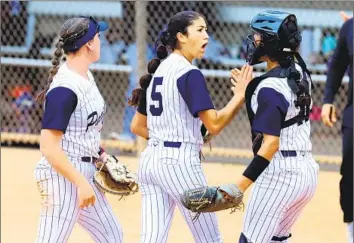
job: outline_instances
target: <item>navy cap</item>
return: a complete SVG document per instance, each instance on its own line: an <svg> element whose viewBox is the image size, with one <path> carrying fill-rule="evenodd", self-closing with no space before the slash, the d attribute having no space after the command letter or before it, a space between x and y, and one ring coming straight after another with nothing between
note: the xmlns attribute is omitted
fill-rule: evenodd
<svg viewBox="0 0 354 243"><path fill-rule="evenodd" d="M77 50L87 43L89 41L93 39L94 37L98 32L107 30L109 27L108 23L107 23L103 21L97 21L92 17L83 17L89 19L89 24L87 29L86 29L82 32L75 35L64 41L65 42L63 47L64 51L73 51Z"/></svg>

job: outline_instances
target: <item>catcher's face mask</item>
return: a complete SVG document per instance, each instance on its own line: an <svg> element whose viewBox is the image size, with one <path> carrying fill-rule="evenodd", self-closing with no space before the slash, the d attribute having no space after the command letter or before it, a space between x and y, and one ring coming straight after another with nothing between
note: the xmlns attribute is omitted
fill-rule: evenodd
<svg viewBox="0 0 354 243"><path fill-rule="evenodd" d="M250 65L254 65L263 62L259 60L261 56L262 56L265 54L264 49L264 44L261 35L255 32L252 34L248 35L246 40L247 50L247 61Z"/></svg>

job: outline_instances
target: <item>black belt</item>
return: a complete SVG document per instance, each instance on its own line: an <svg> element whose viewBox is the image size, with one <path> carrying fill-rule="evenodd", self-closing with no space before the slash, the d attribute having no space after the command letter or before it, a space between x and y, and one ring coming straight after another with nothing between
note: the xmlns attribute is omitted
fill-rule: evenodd
<svg viewBox="0 0 354 243"><path fill-rule="evenodd" d="M297 151L293 151L289 150L287 151L282 150L280 151L283 157L296 157L297 155Z"/></svg>
<svg viewBox="0 0 354 243"><path fill-rule="evenodd" d="M298 152L293 150L282 150L280 151L283 157L296 157L298 154ZM180 142L174 142L164 141L164 147L167 147L180 148L180 147L182 143ZM300 152L303 156L305 153L305 151L300 151Z"/></svg>
<svg viewBox="0 0 354 243"><path fill-rule="evenodd" d="M174 142L164 141L164 147L167 147L180 148L182 143L180 142Z"/></svg>
<svg viewBox="0 0 354 243"><path fill-rule="evenodd" d="M84 162L92 163L96 163L98 159L95 157L81 157L81 160Z"/></svg>
<svg viewBox="0 0 354 243"><path fill-rule="evenodd" d="M307 152L310 152L308 151L294 151L290 150L284 151L286 150L282 150L280 151L283 157L295 157L299 155L299 154L304 156Z"/></svg>

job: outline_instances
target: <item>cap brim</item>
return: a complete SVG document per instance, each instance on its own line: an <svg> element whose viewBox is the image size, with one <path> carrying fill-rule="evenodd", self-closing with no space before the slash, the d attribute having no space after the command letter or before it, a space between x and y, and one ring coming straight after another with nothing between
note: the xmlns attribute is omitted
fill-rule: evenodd
<svg viewBox="0 0 354 243"><path fill-rule="evenodd" d="M100 31L104 31L108 29L109 27L108 23L103 21L99 21L98 23L99 27L98 30Z"/></svg>

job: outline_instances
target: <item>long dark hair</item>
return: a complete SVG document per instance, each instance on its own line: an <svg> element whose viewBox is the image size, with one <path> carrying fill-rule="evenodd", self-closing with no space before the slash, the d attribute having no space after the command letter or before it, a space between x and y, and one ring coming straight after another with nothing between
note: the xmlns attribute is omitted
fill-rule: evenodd
<svg viewBox="0 0 354 243"><path fill-rule="evenodd" d="M49 89L50 85L53 80L53 77L57 74L64 52L65 54L72 53L76 53L77 51L64 51L63 48L64 44L69 40L71 41L74 40L76 35L84 30L88 28L89 23L89 19L85 18L75 17L76 18L71 18L66 21L62 26L60 31L59 38L55 46L56 48L53 54L52 61L51 59L52 66L49 71L49 75L47 79L47 83L44 88L37 97L37 101L42 103L45 99L46 94Z"/></svg>
<svg viewBox="0 0 354 243"><path fill-rule="evenodd" d="M162 59L165 59L168 55L168 50L172 51L177 48L177 33L187 34L187 30L188 26L192 25L195 20L201 17L205 19L203 15L197 12L193 11L183 11L178 13L171 17L167 25L166 29L161 32L158 37L156 43L157 49L156 47L157 58L152 59L148 64L148 74L141 77L139 81L140 87L132 91L132 96L128 100L128 104L131 106L137 107L142 96L143 92L145 92L149 85L151 81L153 75L157 69Z"/></svg>

